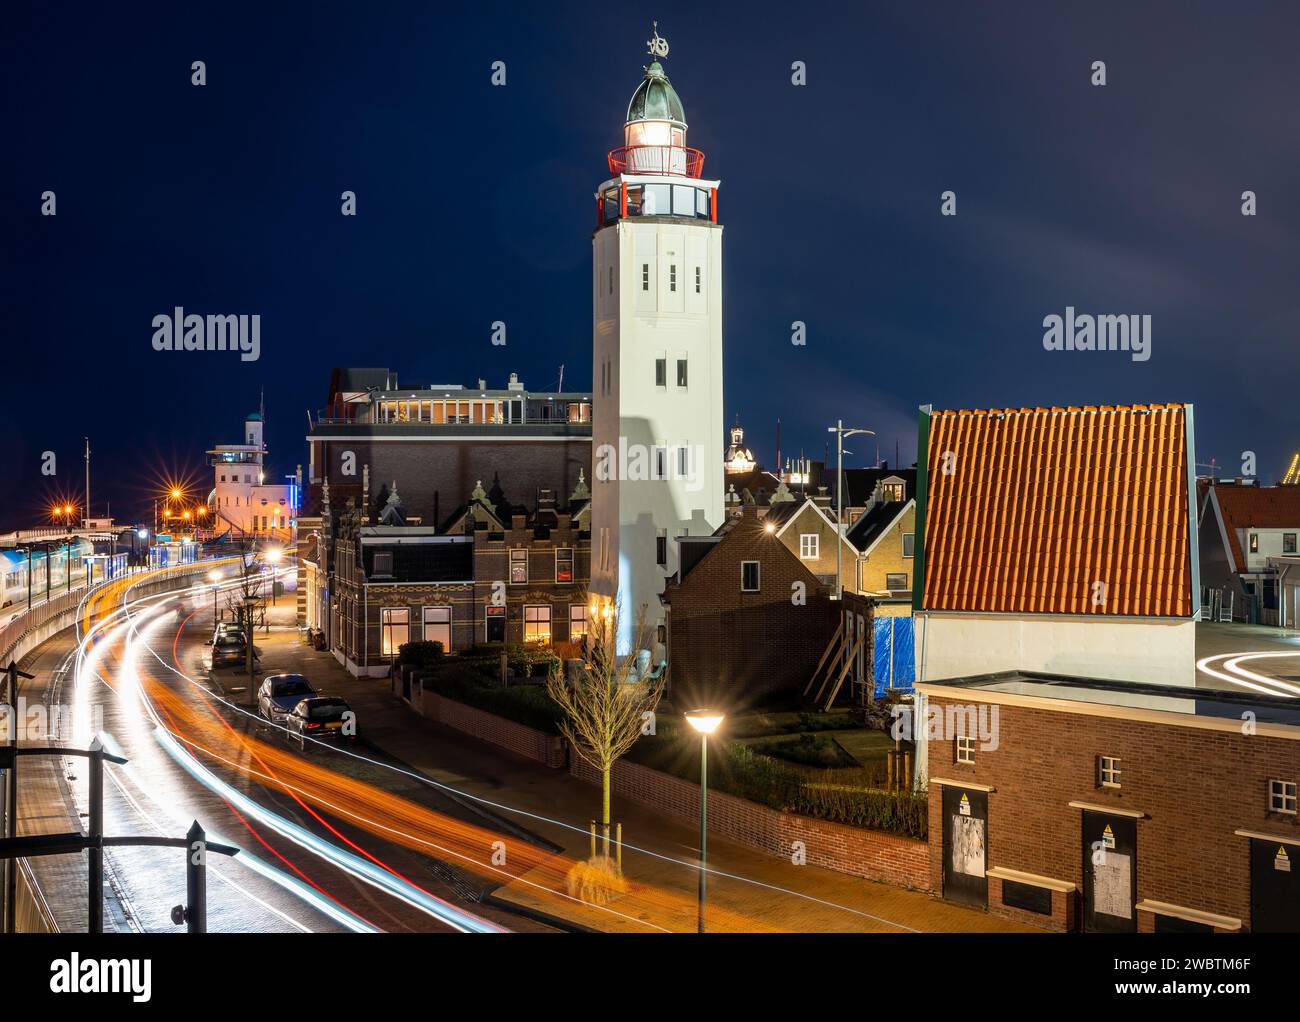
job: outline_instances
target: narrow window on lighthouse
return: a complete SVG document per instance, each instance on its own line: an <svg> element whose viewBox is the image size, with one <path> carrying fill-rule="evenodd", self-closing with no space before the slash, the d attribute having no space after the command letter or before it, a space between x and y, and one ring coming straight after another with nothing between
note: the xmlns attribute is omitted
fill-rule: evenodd
<svg viewBox="0 0 1300 1022"><path fill-rule="evenodd" d="M676 272L677 268L675 264L670 264L670 292L676 292L677 288L677 276Z"/></svg>
<svg viewBox="0 0 1300 1022"><path fill-rule="evenodd" d="M643 263L642 270L642 281L643 291L649 291L649 263Z"/></svg>
<svg viewBox="0 0 1300 1022"><path fill-rule="evenodd" d="M695 294L701 294L701 269L698 265L695 269Z"/></svg>
<svg viewBox="0 0 1300 1022"><path fill-rule="evenodd" d="M688 377L687 365L688 366L687 360L680 358L677 362L677 386L686 388Z"/></svg>
<svg viewBox="0 0 1300 1022"><path fill-rule="evenodd" d="M608 291L612 296L614 277L612 265L608 271Z"/></svg>
<svg viewBox="0 0 1300 1022"><path fill-rule="evenodd" d="M655 380L656 386L666 387L666 358L656 359L655 370Z"/></svg>

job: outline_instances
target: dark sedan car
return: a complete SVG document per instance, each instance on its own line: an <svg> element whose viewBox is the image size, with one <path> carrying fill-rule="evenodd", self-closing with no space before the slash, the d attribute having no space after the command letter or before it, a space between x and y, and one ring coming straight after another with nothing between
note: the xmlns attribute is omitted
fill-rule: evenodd
<svg viewBox="0 0 1300 1022"><path fill-rule="evenodd" d="M246 661L248 646L247 641L241 633L229 633L214 641L212 646L211 665L213 669L224 666L242 666Z"/></svg>
<svg viewBox="0 0 1300 1022"><path fill-rule="evenodd" d="M269 676L265 678L258 691L258 710L265 718L276 723L282 722L303 699L319 695L304 675L287 673Z"/></svg>
<svg viewBox="0 0 1300 1022"><path fill-rule="evenodd" d="M308 738L323 741L355 742L357 732L355 715L346 700L338 697L316 696L301 700L285 719L285 724L291 739L296 740L301 748L306 749Z"/></svg>

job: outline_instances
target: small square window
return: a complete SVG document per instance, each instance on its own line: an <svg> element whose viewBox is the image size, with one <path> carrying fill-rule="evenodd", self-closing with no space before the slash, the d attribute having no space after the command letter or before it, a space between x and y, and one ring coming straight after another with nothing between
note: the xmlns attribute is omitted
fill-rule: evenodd
<svg viewBox="0 0 1300 1022"><path fill-rule="evenodd" d="M1273 779L1269 783L1269 811L1293 815L1297 814L1297 782Z"/></svg>
<svg viewBox="0 0 1300 1022"><path fill-rule="evenodd" d="M819 534L800 534L800 558L806 560L819 558Z"/></svg>
<svg viewBox="0 0 1300 1022"><path fill-rule="evenodd" d="M975 737L959 736L955 738L956 748L956 763L963 764L973 765L975 761Z"/></svg>
<svg viewBox="0 0 1300 1022"><path fill-rule="evenodd" d="M1282 548L1284 554L1295 554L1297 551L1297 533L1284 533Z"/></svg>
<svg viewBox="0 0 1300 1022"><path fill-rule="evenodd" d="M741 592L760 592L760 566L758 561L741 561Z"/></svg>
<svg viewBox="0 0 1300 1022"><path fill-rule="evenodd" d="M688 361L680 358L677 362L677 385L680 387L686 387L688 384Z"/></svg>
<svg viewBox="0 0 1300 1022"><path fill-rule="evenodd" d="M1121 788L1121 758L1103 755L1098 757L1098 782L1101 787Z"/></svg>

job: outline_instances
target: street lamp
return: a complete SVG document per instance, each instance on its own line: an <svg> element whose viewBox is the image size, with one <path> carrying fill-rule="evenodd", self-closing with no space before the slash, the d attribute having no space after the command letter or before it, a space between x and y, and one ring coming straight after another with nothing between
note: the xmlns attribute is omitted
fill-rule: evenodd
<svg viewBox="0 0 1300 1022"><path fill-rule="evenodd" d="M213 569L208 573L208 577L213 586L214 608L214 621L213 626L215 631L218 612L218 599L219 585L223 577L223 573L217 569Z"/></svg>
<svg viewBox="0 0 1300 1022"><path fill-rule="evenodd" d="M828 432L837 433L837 484L836 489L837 519L836 523L837 533L836 551L837 555L836 598L842 600L843 517L843 440L845 436L864 435L875 435L874 431L860 428L849 428L844 426L842 420L837 420L837 425L828 428Z"/></svg>
<svg viewBox="0 0 1300 1022"><path fill-rule="evenodd" d="M707 876L707 749L709 736L715 732L724 719L724 715L718 712L705 709L700 709L686 713L686 720L701 736L700 823L700 862L698 892L698 933L705 933L706 880Z"/></svg>
<svg viewBox="0 0 1300 1022"><path fill-rule="evenodd" d="M272 566L272 575L271 579L272 587L272 606L276 606L276 588L277 572L276 565L281 561L284 551L280 548L271 548L266 551L266 559Z"/></svg>

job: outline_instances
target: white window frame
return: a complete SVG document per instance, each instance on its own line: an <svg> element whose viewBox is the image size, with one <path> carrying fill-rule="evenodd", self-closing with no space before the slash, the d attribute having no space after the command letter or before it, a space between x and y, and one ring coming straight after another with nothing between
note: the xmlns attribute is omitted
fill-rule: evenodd
<svg viewBox="0 0 1300 1022"><path fill-rule="evenodd" d="M955 737L955 760L958 764L975 765L975 752L976 738L972 736L960 736Z"/></svg>
<svg viewBox="0 0 1300 1022"><path fill-rule="evenodd" d="M448 605L427 605L422 607L421 622L423 641L443 641L443 648L445 653L452 653L453 625L453 614L452 607ZM445 620L430 620L430 611L446 614ZM445 627L445 642L440 635L430 633L441 629Z"/></svg>
<svg viewBox="0 0 1300 1022"><path fill-rule="evenodd" d="M1098 760L1098 782L1101 787L1119 789L1122 785L1122 757L1099 755Z"/></svg>
<svg viewBox="0 0 1300 1022"><path fill-rule="evenodd" d="M554 550L555 558L555 581L557 585L572 585L574 581L575 563L575 551L573 547L561 547ZM562 580L560 577L560 554L565 552L568 556L568 567L570 576L568 580Z"/></svg>
<svg viewBox="0 0 1300 1022"><path fill-rule="evenodd" d="M740 582L741 592L754 593L761 592L761 562L754 560L741 560L741 575ZM745 586L745 570L747 565L753 565L755 569L755 586L751 588Z"/></svg>
<svg viewBox="0 0 1300 1022"><path fill-rule="evenodd" d="M552 628L553 620L552 609L549 604L537 604L533 605L525 605L523 609L523 642L551 642L553 634ZM537 632L537 627L544 620L546 628L544 639L535 634L530 636L530 626L534 626L531 630Z"/></svg>
<svg viewBox="0 0 1300 1022"><path fill-rule="evenodd" d="M816 533L800 534L799 540L800 544L799 555L802 560L815 560L819 558L819 542L820 536Z"/></svg>
<svg viewBox="0 0 1300 1022"><path fill-rule="evenodd" d="M569 604L569 641L576 642L588 635L589 619L588 607L586 603Z"/></svg>
<svg viewBox="0 0 1300 1022"><path fill-rule="evenodd" d="M381 625L381 656L397 656L401 644L410 641L410 608L405 606L381 607L380 621ZM404 636L400 642L393 642L400 628Z"/></svg>
<svg viewBox="0 0 1300 1022"><path fill-rule="evenodd" d="M508 565L509 573L509 585L524 585L528 584L529 569L528 564L528 550L524 547L510 548ZM523 565L523 579L515 580L515 567L518 563ZM522 553L522 557L515 556Z"/></svg>
<svg viewBox="0 0 1300 1022"><path fill-rule="evenodd" d="M1278 779L1269 779L1269 812L1293 815L1297 815L1297 782Z"/></svg>

